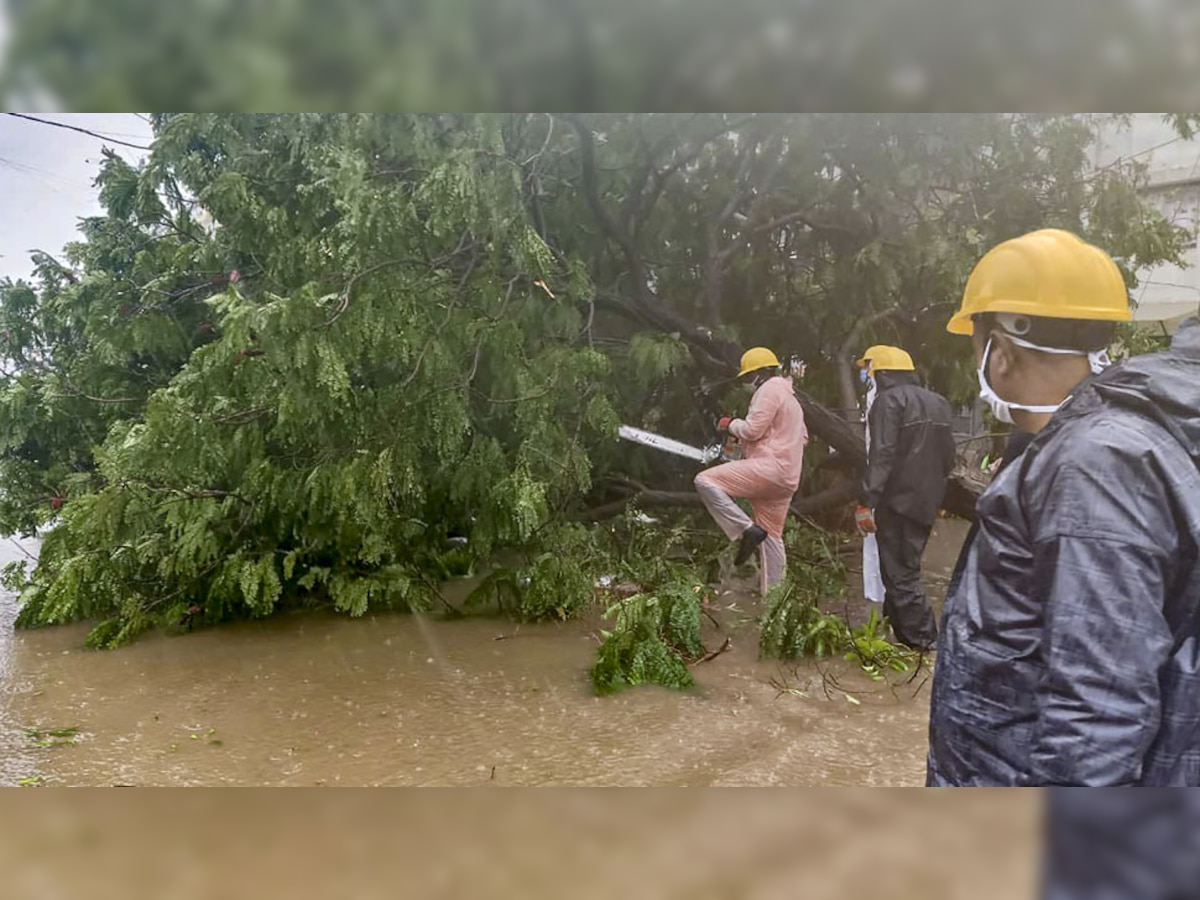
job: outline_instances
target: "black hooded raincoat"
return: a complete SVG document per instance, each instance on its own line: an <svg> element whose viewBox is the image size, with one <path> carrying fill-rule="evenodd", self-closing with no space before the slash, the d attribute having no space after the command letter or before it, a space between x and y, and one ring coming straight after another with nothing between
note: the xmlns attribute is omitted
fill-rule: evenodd
<svg viewBox="0 0 1200 900"><path fill-rule="evenodd" d="M978 503L979 526L960 559L944 608L932 699L927 783L931 785L1200 785L1200 565L1197 551L1200 517L1200 319L1181 325L1169 351L1137 358L1086 381L1014 462L1000 473Z"/></svg>

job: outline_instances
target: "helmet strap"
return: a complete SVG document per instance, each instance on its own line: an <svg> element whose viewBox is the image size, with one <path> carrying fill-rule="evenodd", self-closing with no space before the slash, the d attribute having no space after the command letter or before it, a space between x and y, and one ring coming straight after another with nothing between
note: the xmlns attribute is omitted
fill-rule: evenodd
<svg viewBox="0 0 1200 900"><path fill-rule="evenodd" d="M1110 366L1111 362L1106 349L1095 351L1086 351L1074 349L1050 347L1040 345L1016 336L1001 329L1008 339L1016 345L1034 351L1054 355L1074 356L1087 357L1092 374L1098 374Z"/></svg>

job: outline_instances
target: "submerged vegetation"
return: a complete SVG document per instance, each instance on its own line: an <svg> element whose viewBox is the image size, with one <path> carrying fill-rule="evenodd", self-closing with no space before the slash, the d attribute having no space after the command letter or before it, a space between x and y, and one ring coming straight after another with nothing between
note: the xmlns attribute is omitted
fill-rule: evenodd
<svg viewBox="0 0 1200 900"><path fill-rule="evenodd" d="M872 608L867 621L853 628L842 615L821 611L844 593L846 570L827 536L820 531L795 529L789 533L789 559L794 560L784 582L776 586L768 596L760 634L760 653L765 657L787 660L814 657L842 656L857 665L874 680L885 680L887 672L907 672L917 661L919 654L888 640L886 621Z"/></svg>
<svg viewBox="0 0 1200 900"><path fill-rule="evenodd" d="M705 651L700 639L701 597L704 586L675 583L649 593L644 593L618 601L606 611L605 618L615 620L612 629L600 632L603 639L591 677L595 691L601 695L615 692L625 686L652 683L674 688L690 687L694 682L686 663L696 660Z"/></svg>
<svg viewBox="0 0 1200 900"><path fill-rule="evenodd" d="M791 524L785 535L790 562L786 579L772 589L764 600L758 621L760 655L785 661L839 656L858 665L872 679L884 681L888 672L907 672L919 655L888 640L886 624L873 610L867 622L852 628L845 615L825 611L845 597L847 572L835 550L833 536L812 525ZM695 568L679 568L649 588L612 604L603 615L612 627L601 632L602 642L590 677L597 692L605 695L636 684L653 683L673 688L686 688L695 683L688 666L707 657L700 630L704 607L714 591ZM719 545L707 548L714 556L721 549Z"/></svg>
<svg viewBox="0 0 1200 900"><path fill-rule="evenodd" d="M760 635L760 652L763 656L787 660L810 656L823 657L845 652L849 638L849 630L844 618L820 612L819 604L841 597L844 590L846 570L826 536L814 529L791 528L785 536L788 554L789 567L784 581L774 587L765 600L765 612Z"/></svg>

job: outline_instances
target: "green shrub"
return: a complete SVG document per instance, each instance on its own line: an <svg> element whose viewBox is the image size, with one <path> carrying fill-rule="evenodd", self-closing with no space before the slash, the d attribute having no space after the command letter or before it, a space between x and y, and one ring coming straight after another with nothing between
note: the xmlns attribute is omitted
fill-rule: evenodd
<svg viewBox="0 0 1200 900"><path fill-rule="evenodd" d="M598 652L597 661L591 672L592 683L598 695L610 694L628 686L649 683L680 689L692 686L694 682L686 662L699 657L705 652L700 637L700 585L675 583L650 594L640 594L615 603L605 612L605 619L615 619L612 631L602 631L603 642Z"/></svg>
<svg viewBox="0 0 1200 900"><path fill-rule="evenodd" d="M850 642L850 632L842 617L822 613L811 599L805 597L792 581L786 580L770 590L766 599L767 609L762 622L760 638L760 654L764 657L792 660L810 656L824 657L846 652Z"/></svg>

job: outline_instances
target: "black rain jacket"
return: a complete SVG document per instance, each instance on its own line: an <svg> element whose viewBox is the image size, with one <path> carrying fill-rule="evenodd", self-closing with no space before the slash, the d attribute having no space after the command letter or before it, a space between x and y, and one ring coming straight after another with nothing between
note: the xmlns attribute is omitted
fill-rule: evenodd
<svg viewBox="0 0 1200 900"><path fill-rule="evenodd" d="M950 405L942 396L919 385L912 373L882 372L877 377L878 390L869 417L871 441L868 465L864 478L860 498L861 505L874 510L885 509L921 524L932 525L945 495L947 478L954 466L956 454L952 430Z"/></svg>
<svg viewBox="0 0 1200 900"><path fill-rule="evenodd" d="M932 695L927 783L934 786L969 785L1200 785L1200 568L1197 551L1200 517L1200 319L1182 324L1168 352L1138 357L1084 382L1016 461L1000 473L978 502L978 528L961 555L945 604Z"/></svg>

